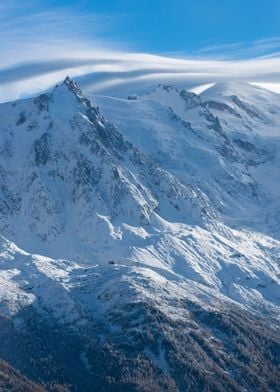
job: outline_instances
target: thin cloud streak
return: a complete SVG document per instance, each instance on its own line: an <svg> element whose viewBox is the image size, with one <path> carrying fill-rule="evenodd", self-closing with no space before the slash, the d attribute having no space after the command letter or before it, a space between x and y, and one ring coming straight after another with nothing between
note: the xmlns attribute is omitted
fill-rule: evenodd
<svg viewBox="0 0 280 392"><path fill-rule="evenodd" d="M254 57L269 57L280 51L280 37L269 37L271 38L261 39L251 42L240 42L228 44L218 45L211 45L200 49L195 52L195 55L201 55L224 59L240 58L247 59Z"/></svg>

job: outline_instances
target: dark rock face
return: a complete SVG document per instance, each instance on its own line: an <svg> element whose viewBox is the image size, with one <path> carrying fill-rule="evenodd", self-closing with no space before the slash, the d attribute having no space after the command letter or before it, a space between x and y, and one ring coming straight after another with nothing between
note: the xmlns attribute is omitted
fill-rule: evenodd
<svg viewBox="0 0 280 392"><path fill-rule="evenodd" d="M40 111L38 112L48 111L49 107L49 103L51 99L51 95L46 93L46 94L39 95L36 99L35 97L34 103L38 109Z"/></svg>
<svg viewBox="0 0 280 392"><path fill-rule="evenodd" d="M247 103L242 101L241 99L234 95L233 97L232 95L232 100L239 108L245 112L252 118L256 118L263 121L265 119L258 113L257 109L252 106L248 105Z"/></svg>
<svg viewBox="0 0 280 392"><path fill-rule="evenodd" d="M187 110L192 109L196 107L201 106L201 100L199 96L194 93L190 92L189 92L186 90L181 90L179 96L185 101L186 107Z"/></svg>
<svg viewBox="0 0 280 392"><path fill-rule="evenodd" d="M204 104L205 107L209 109L213 109L221 111L225 111L231 114L236 117L241 118L240 114L233 109L228 105L227 104L215 101L206 101Z"/></svg>
<svg viewBox="0 0 280 392"><path fill-rule="evenodd" d="M40 138L35 141L33 145L34 152L35 158L34 156L36 166L45 165L48 161L50 157L50 148L49 143L50 137L48 133L44 133Z"/></svg>
<svg viewBox="0 0 280 392"><path fill-rule="evenodd" d="M17 126L22 125L26 120L25 113L23 112L25 111L21 112L18 119L16 123Z"/></svg>
<svg viewBox="0 0 280 392"><path fill-rule="evenodd" d="M248 141L240 139L235 139L233 140L235 144L236 144L241 148L246 151L251 152L257 151L256 150L256 149L255 145L251 143Z"/></svg>

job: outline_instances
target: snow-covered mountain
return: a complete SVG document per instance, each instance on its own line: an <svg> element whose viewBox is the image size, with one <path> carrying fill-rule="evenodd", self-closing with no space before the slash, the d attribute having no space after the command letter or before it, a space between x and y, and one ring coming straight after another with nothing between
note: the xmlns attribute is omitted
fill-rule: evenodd
<svg viewBox="0 0 280 392"><path fill-rule="evenodd" d="M0 288L0 320L3 332L0 356L31 378L44 381L49 387L55 380L70 390L139 391L233 390L277 390L279 383L280 334L278 328L280 316L280 204L279 200L280 132L280 95L245 84L218 84L199 95L167 86L160 86L148 95L121 99L92 95L85 97L73 81L66 77L64 82L41 96L0 105L0 223L1 227ZM54 371L49 372L47 362Z"/></svg>
<svg viewBox="0 0 280 392"><path fill-rule="evenodd" d="M173 173L185 183L196 185L211 199L211 203L223 216L223 221L235 227L245 227L279 236L280 203L279 198L279 166L280 162L279 147L280 130L279 95L247 84L220 84L208 89L199 96L184 90L180 91L169 86L160 86L149 95L132 100L123 100L107 97L93 96L92 101L99 106L108 119L114 122L130 141L148 155L152 156L162 166ZM238 99L237 91L241 92Z"/></svg>

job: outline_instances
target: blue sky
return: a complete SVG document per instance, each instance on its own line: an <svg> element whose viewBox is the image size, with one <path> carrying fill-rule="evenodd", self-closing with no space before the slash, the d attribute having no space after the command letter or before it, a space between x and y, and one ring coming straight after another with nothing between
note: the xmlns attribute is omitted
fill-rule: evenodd
<svg viewBox="0 0 280 392"><path fill-rule="evenodd" d="M187 55L218 54L222 56L249 57L254 54L256 55L267 54L273 51L280 50L279 44L280 30L280 0L274 0L111 0L38 0L34 1L0 0L0 10L2 4L10 4L10 8L6 11L7 17L20 19L31 14L56 12L59 16L57 26L50 25L50 28L60 30L60 24L71 29L75 26L67 26L67 19L72 23L77 25L77 34L82 35L89 40L99 38L109 42L117 42L124 47L137 51L155 53L181 53ZM26 29L33 28L27 24L26 21ZM71 22L68 18L71 13ZM44 32L48 35L49 31Z"/></svg>
<svg viewBox="0 0 280 392"><path fill-rule="evenodd" d="M138 50L167 53L172 52L183 52L187 54L194 53L205 47L212 46L230 45L242 43L247 46L256 41L280 36L280 0L274 0L140 0L106 0L104 1L80 2L80 7L95 12L109 15L116 18L115 35L120 41L127 41Z"/></svg>
<svg viewBox="0 0 280 392"><path fill-rule="evenodd" d="M194 54L207 47L221 47L221 52L226 49L227 44L232 51L236 44L243 44L246 48L256 41L280 37L280 0L184 0L130 0L56 1L43 1L37 0L35 9L48 11L53 8L67 7L77 12L77 16L85 13L94 15L95 21L98 14L102 18L106 17L109 25L108 31L102 31L101 35L109 40L113 39L128 45L135 50L162 53L182 52L186 54ZM94 33L94 22L92 27L88 24L83 33L89 37ZM246 55L237 50L235 56Z"/></svg>
<svg viewBox="0 0 280 392"><path fill-rule="evenodd" d="M176 84L186 87L222 81L243 81L270 84L280 91L280 0L110 0L0 0L0 101L27 95L48 87L62 79L66 74L80 79L83 88L98 92L120 94L123 85L127 86L126 94L129 88L137 90L137 83L149 87L152 81Z"/></svg>

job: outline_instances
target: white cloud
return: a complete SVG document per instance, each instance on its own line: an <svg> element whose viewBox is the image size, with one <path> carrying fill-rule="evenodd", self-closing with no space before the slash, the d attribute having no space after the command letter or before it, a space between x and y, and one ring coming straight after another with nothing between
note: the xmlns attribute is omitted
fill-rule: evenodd
<svg viewBox="0 0 280 392"><path fill-rule="evenodd" d="M213 53L224 53L241 50L242 44L233 44L229 46L206 48L199 53L205 58L186 58L162 56L140 53L133 53L108 37L108 30L112 34L116 20L107 15L87 15L80 11L62 7L56 8L52 7L47 11L38 7L34 1L19 2L15 0L2 4L0 0L0 32L1 36L0 49L1 56L0 71L0 101L6 101L38 92L48 88L68 75L76 78L86 92L95 92L101 94L124 95L151 88L158 83L167 83L182 87L193 88L206 84L224 81L244 81L263 84L267 87L278 91L280 79L280 55L272 51L278 49L280 40L276 38L256 41L252 45L252 53L256 53L257 46L273 52L261 57L257 56L250 59L233 60L230 55L228 59L218 59L222 56Z"/></svg>

